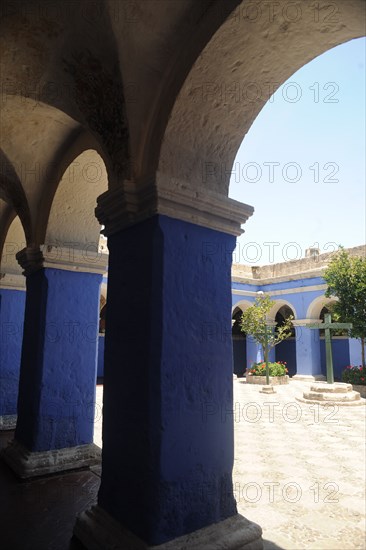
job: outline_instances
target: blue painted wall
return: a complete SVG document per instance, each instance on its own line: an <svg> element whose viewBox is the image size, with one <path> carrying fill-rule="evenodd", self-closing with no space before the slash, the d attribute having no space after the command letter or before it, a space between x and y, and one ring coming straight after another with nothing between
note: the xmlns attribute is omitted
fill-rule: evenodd
<svg viewBox="0 0 366 550"><path fill-rule="evenodd" d="M17 404L22 342L25 304L26 295L25 291L15 290L0 289L0 416L5 415L15 415L17 411Z"/></svg>
<svg viewBox="0 0 366 550"><path fill-rule="evenodd" d="M101 275L50 269L43 269L27 276L27 290L18 407L18 420L15 437L31 451L39 451L62 448L91 443L93 439L95 392L97 359L97 348L99 317L99 295Z"/></svg>
<svg viewBox="0 0 366 550"><path fill-rule="evenodd" d="M341 380L341 374L344 369L350 364L349 340L340 338L332 337L332 354L333 364L334 378L339 381ZM320 341L321 365L322 372L326 377L326 361L325 346L325 342L324 338L321 338Z"/></svg>
<svg viewBox="0 0 366 550"><path fill-rule="evenodd" d="M108 243L110 253L109 264L107 327L105 346L104 392L103 470L98 502L109 513L149 544L159 544L233 515L236 511L231 478L233 462L231 298L231 258L235 243L234 237L163 216L157 216L110 237ZM141 319L144 323L144 345L141 345Z"/></svg>

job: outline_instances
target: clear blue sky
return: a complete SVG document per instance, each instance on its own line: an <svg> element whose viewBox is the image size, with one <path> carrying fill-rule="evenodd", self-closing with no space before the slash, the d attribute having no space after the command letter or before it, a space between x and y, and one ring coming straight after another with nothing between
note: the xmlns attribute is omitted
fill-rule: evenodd
<svg viewBox="0 0 366 550"><path fill-rule="evenodd" d="M238 240L233 261L258 265L294 259L304 256L305 249L317 243L322 251L329 251L339 244L350 247L366 243L365 126L365 60L366 38L361 38L334 48L305 65L280 87L261 111L242 143L235 161L240 167L239 175L231 177L229 197L254 206L255 213L244 226L245 233ZM265 241L279 245L264 245ZM280 163L270 167L267 163ZM274 251L271 258L269 248Z"/></svg>

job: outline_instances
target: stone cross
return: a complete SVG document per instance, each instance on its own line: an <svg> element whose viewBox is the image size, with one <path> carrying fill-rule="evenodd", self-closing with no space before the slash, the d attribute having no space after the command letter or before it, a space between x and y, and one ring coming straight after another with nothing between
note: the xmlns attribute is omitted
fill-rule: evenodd
<svg viewBox="0 0 366 550"><path fill-rule="evenodd" d="M332 357L331 334L331 330L346 329L352 329L352 323L332 323L331 319L331 315L328 313L324 315L324 323L321 322L307 325L308 328L315 329L325 329L325 336L326 358L326 362L327 384L334 384L333 361Z"/></svg>

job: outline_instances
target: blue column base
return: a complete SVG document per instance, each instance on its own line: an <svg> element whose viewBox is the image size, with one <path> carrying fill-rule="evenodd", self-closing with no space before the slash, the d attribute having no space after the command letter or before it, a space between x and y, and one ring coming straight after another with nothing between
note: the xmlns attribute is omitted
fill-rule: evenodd
<svg viewBox="0 0 366 550"><path fill-rule="evenodd" d="M232 487L233 449L233 414L221 415L233 407L232 341L231 332L231 258L235 243L235 237L163 216L155 217L110 237L108 242L109 252L108 304L106 323L104 381L103 460L101 487L98 498L99 506L148 545L157 545L227 518L237 513Z"/></svg>

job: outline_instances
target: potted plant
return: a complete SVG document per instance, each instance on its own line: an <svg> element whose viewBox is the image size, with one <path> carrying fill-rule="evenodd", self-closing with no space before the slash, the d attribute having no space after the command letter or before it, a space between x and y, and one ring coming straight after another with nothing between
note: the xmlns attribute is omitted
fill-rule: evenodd
<svg viewBox="0 0 366 550"><path fill-rule="evenodd" d="M263 353L264 361L258 364L254 364L248 372L247 381L252 380L252 377L261 376L265 376L266 387L270 388L270 364L271 366L271 372L281 372L273 377L271 382L276 383L275 378L286 377L288 383L288 377L286 373L286 369L281 362L270 363L268 359L270 350L278 344L291 336L292 330L292 322L293 316L289 316L275 331L269 324L267 317L275 302L263 293L259 293L253 305L246 309L241 318L241 330L252 336L253 339L262 347Z"/></svg>
<svg viewBox="0 0 366 550"><path fill-rule="evenodd" d="M289 380L288 374L288 370L285 362L279 361L269 362L268 361L269 381L273 384L287 384ZM264 361L262 362L253 363L252 367L246 371L246 379L247 383L260 384L266 384L266 364Z"/></svg>

